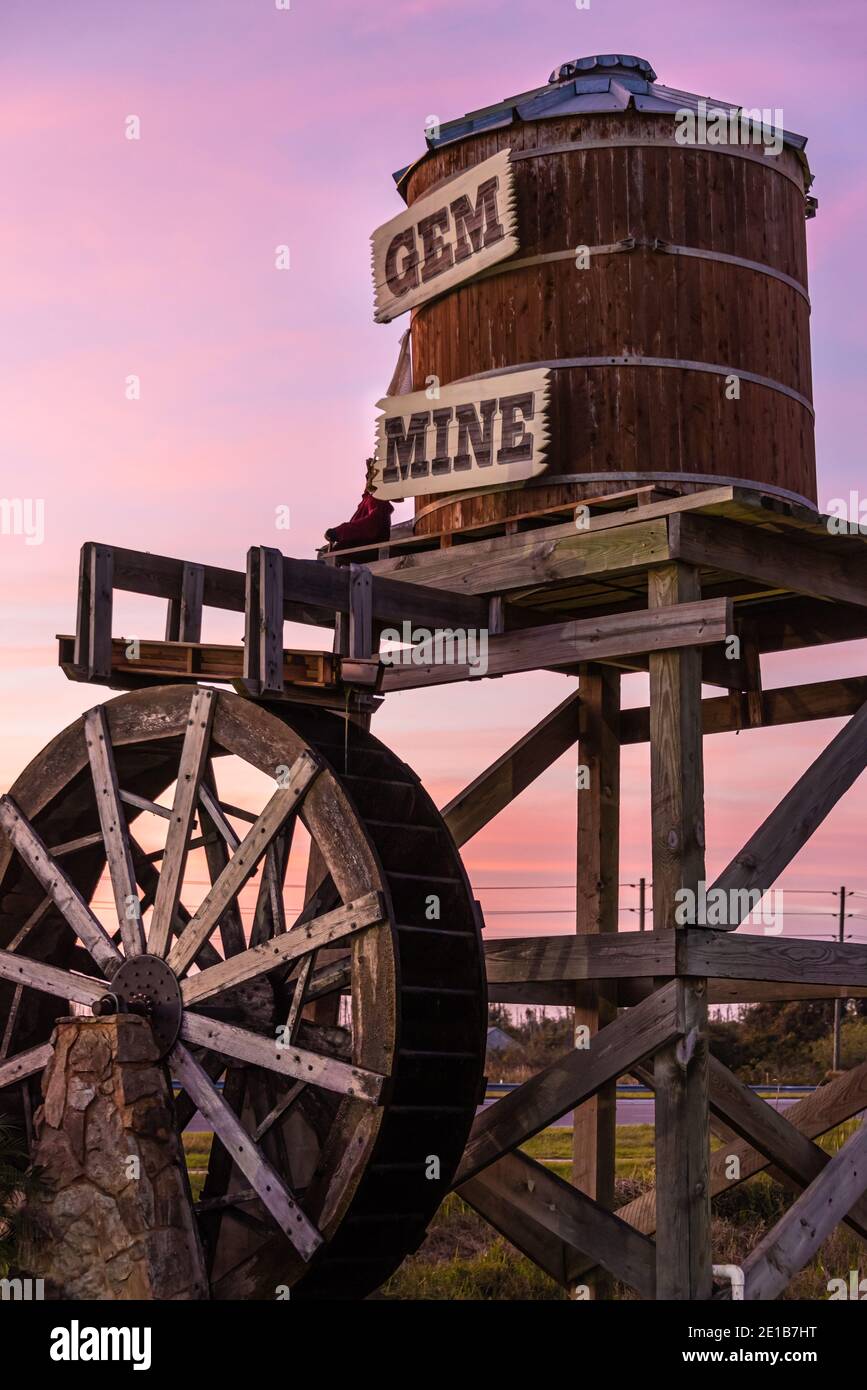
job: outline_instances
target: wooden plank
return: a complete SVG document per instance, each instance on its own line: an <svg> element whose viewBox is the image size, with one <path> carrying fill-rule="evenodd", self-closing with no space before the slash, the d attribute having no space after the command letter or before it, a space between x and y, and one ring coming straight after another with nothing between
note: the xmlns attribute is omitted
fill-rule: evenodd
<svg viewBox="0 0 867 1390"><path fill-rule="evenodd" d="M140 954L145 950L145 938L125 812L121 801L106 709L99 706L85 714L84 732L115 904L125 955L129 957Z"/></svg>
<svg viewBox="0 0 867 1390"><path fill-rule="evenodd" d="M191 700L189 717L178 769L177 781L157 893L150 924L148 947L150 953L165 956L171 934L172 923L178 906L201 779L207 761L216 695L212 690L196 688Z"/></svg>
<svg viewBox="0 0 867 1390"><path fill-rule="evenodd" d="M577 794L576 931L579 937L618 933L620 770L619 718L620 710L620 674L612 669L584 665L579 670L578 747L579 780ZM575 1110L573 1118L572 1184L609 1211L614 1205L616 1130L616 1081L611 1081ZM576 1047L582 1045L585 1028L592 1037L617 1017L617 992L607 980L594 980L577 984L574 1017ZM605 1296L610 1290L594 1279L590 1285L593 1298Z"/></svg>
<svg viewBox="0 0 867 1390"><path fill-rule="evenodd" d="M743 1269L745 1277L744 1300L773 1299L783 1292L792 1279L810 1260L833 1230L867 1189L867 1123L860 1126L744 1261Z"/></svg>
<svg viewBox="0 0 867 1390"><path fill-rule="evenodd" d="M0 798L0 826L5 832L10 843L39 882L58 910L89 952L95 964L110 978L122 962L122 957L104 928L60 865L52 857L42 839L11 797L7 795Z"/></svg>
<svg viewBox="0 0 867 1390"><path fill-rule="evenodd" d="M304 925L239 953L224 961L183 980L181 990L186 1007L201 1002L243 981L269 972L277 967L373 925L381 924L384 910L381 895L373 892L312 920Z"/></svg>
<svg viewBox="0 0 867 1390"><path fill-rule="evenodd" d="M852 716L867 702L867 677L852 677L762 690L760 726L765 727ZM738 731L759 725L751 724L744 700L732 704L731 696L704 698L701 709L704 735ZM623 710L621 720L621 742L625 744L649 741L649 707L637 707Z"/></svg>
<svg viewBox="0 0 867 1390"><path fill-rule="evenodd" d="M855 782L867 764L867 707L865 703L812 764L715 881L711 888L740 894L737 904L732 899L728 923L719 925L719 930L735 930L746 914L746 898L742 890L766 891L796 855L844 794Z"/></svg>
<svg viewBox="0 0 867 1390"><path fill-rule="evenodd" d="M338 1094L376 1103L380 1100L387 1077L293 1045L282 1045L278 1040L189 1011L184 1012L180 1036L188 1041L243 1062L320 1087Z"/></svg>
<svg viewBox="0 0 867 1390"><path fill-rule="evenodd" d="M672 519L672 545L677 557L690 563L740 575L783 590L793 590L817 598L863 606L867 605L867 551L842 545L819 544L811 539L785 535L765 529L758 530L728 519L681 515Z"/></svg>
<svg viewBox="0 0 867 1390"><path fill-rule="evenodd" d="M43 1070L52 1058L54 1050L50 1043L43 1043L0 1063L0 1089L23 1080Z"/></svg>
<svg viewBox="0 0 867 1390"><path fill-rule="evenodd" d="M655 1298L655 1250L652 1242L634 1230L599 1203L563 1181L544 1166L518 1151L505 1155L498 1162L459 1187L457 1192L502 1234L568 1289L585 1275L589 1264L598 1263L614 1277L635 1288L642 1298Z"/></svg>
<svg viewBox="0 0 867 1390"><path fill-rule="evenodd" d="M667 563L671 558L667 526L664 518L634 521L630 525L604 530L593 527L577 533L574 525L498 538L493 542L478 542L371 563L373 575L399 576L417 583L478 595L506 593L567 579L582 579L643 573L649 565Z"/></svg>
<svg viewBox="0 0 867 1390"><path fill-rule="evenodd" d="M710 1239L707 981L677 978L674 983L678 1012L683 1022L683 1039L658 1049L653 1059L656 1091L655 1144L660 1219L657 1235L657 1297L671 1300L710 1298L712 1284ZM704 809L701 717L701 663L697 649L650 654L651 806L653 921L656 930L674 927L675 894L683 887L695 892L704 878ZM669 606L697 600L700 590L697 572L679 564L650 572L648 597L651 610L665 611Z"/></svg>
<svg viewBox="0 0 867 1390"><path fill-rule="evenodd" d="M442 809L442 815L458 846L465 844L576 742L578 728L579 694L571 694L502 755Z"/></svg>
<svg viewBox="0 0 867 1390"><path fill-rule="evenodd" d="M179 1043L175 1045L169 1059L172 1073L180 1081L223 1144L237 1166L244 1174L266 1208L303 1259L309 1260L322 1244L322 1237L298 1204L278 1173L274 1170L214 1086L207 1074L186 1047Z"/></svg>
<svg viewBox="0 0 867 1390"><path fill-rule="evenodd" d="M758 1096L717 1059L710 1057L710 1103L712 1111L735 1134L760 1150L778 1170L798 1187L806 1189L830 1162L830 1156L796 1128L768 1102ZM845 1221L862 1239L867 1238L867 1201L863 1196L853 1203Z"/></svg>
<svg viewBox="0 0 867 1390"><path fill-rule="evenodd" d="M606 933L599 936L574 936L568 935L510 938L487 938L484 943L487 973L489 984L538 981L576 981L602 979L656 978L676 975L677 969L674 933L664 931Z"/></svg>
<svg viewBox="0 0 867 1390"><path fill-rule="evenodd" d="M493 485L502 486L537 476L545 470L550 434L550 372L545 365L524 370L442 384L433 400L425 389L380 399L376 406L382 413L376 420L376 457L370 486L377 499L398 500L412 496L450 493Z"/></svg>
<svg viewBox="0 0 867 1390"><path fill-rule="evenodd" d="M285 821L297 808L302 798L323 766L313 754L305 749L294 762L287 775L285 784L276 791L192 917L166 959L179 977L189 968L200 948L209 938L229 904L237 895L251 876Z"/></svg>
<svg viewBox="0 0 867 1390"><path fill-rule="evenodd" d="M782 936L763 936L744 933L729 934L702 928L690 928L680 933L680 971L687 975L713 976L717 981L724 979L770 981L803 985L839 986L852 988L867 987L867 943L799 940Z"/></svg>
<svg viewBox="0 0 867 1390"><path fill-rule="evenodd" d="M108 987L106 981L74 973L37 961L31 960L16 953L0 950L0 978L73 1002L90 1005L104 996Z"/></svg>
<svg viewBox="0 0 867 1390"><path fill-rule="evenodd" d="M590 1050L571 1052L477 1115L455 1182L457 1186L540 1131L640 1060L679 1035L680 1024L676 1014L675 985L671 983L597 1033Z"/></svg>
<svg viewBox="0 0 867 1390"><path fill-rule="evenodd" d="M447 659L450 652L445 648L443 662L430 665L392 664L383 676L382 692L422 687L551 667L564 667L642 652L657 652L683 647L695 648L722 641L732 626L731 601L725 598L677 604L659 613L638 612L618 613L600 618L577 620L514 631L488 640L486 669Z"/></svg>

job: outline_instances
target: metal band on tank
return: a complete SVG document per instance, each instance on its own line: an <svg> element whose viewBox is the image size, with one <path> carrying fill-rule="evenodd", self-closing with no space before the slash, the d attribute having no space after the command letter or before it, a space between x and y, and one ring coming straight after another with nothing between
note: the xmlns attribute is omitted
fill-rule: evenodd
<svg viewBox="0 0 867 1390"><path fill-rule="evenodd" d="M659 238L645 239L630 236L616 243L586 247L589 256L610 255L644 249L667 255L692 257L729 264L763 274L780 281L797 292L810 308L810 300L806 288L793 277L766 264L725 253L673 244ZM575 259L578 247L501 262L454 286L429 303L439 302L449 294L465 288L470 284L512 271Z"/></svg>
<svg viewBox="0 0 867 1390"><path fill-rule="evenodd" d="M688 360L638 356L595 356L544 360L504 366L458 378L453 384L486 379L521 371L546 368L556 370L576 368L613 366L671 368L734 377L781 393L798 402L814 417L815 412L811 401L800 393L776 380L730 366Z"/></svg>

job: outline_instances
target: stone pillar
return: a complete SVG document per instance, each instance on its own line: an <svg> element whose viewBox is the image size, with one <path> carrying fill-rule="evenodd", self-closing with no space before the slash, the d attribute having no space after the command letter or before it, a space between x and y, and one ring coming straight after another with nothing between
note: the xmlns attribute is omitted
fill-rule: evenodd
<svg viewBox="0 0 867 1390"><path fill-rule="evenodd" d="M33 1203L35 1237L25 1259L28 1272L44 1279L56 1297L66 1299L115 1300L184 1300L208 1298L208 1283L193 1210L182 1148L174 1127L169 1082L146 1019L132 1013L103 1018L75 1017L59 1020L52 1036L54 1054L42 1077L43 1102L35 1116L34 1163L42 1168L47 1190Z"/></svg>

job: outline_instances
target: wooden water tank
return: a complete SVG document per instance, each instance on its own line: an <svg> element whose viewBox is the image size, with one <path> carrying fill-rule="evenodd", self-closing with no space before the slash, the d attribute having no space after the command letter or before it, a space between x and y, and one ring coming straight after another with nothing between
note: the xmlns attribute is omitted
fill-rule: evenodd
<svg viewBox="0 0 867 1390"><path fill-rule="evenodd" d="M443 384L502 368L551 364L551 439L546 473L528 483L462 493L416 497L416 531L454 530L656 480L661 488L689 491L721 478L816 502L805 220L813 211L803 137L786 133L777 154L766 154L760 143L688 144L676 140L678 112L700 109L697 97L659 85L646 61L620 54L567 63L540 89L443 127L423 158L396 177L409 205L443 181L506 148L513 152L520 248L513 258L414 310L411 329L415 390L434 374ZM590 247L588 269L577 269L575 247Z"/></svg>

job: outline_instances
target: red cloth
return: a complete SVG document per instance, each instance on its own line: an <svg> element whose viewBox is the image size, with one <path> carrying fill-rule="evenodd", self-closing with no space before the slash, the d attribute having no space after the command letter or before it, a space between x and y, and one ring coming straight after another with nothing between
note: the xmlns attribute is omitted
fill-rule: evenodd
<svg viewBox="0 0 867 1390"><path fill-rule="evenodd" d="M326 539L341 547L346 547L387 540L390 534L390 516L394 508L390 502L376 499L371 493L365 491L359 504L349 521L326 531Z"/></svg>

